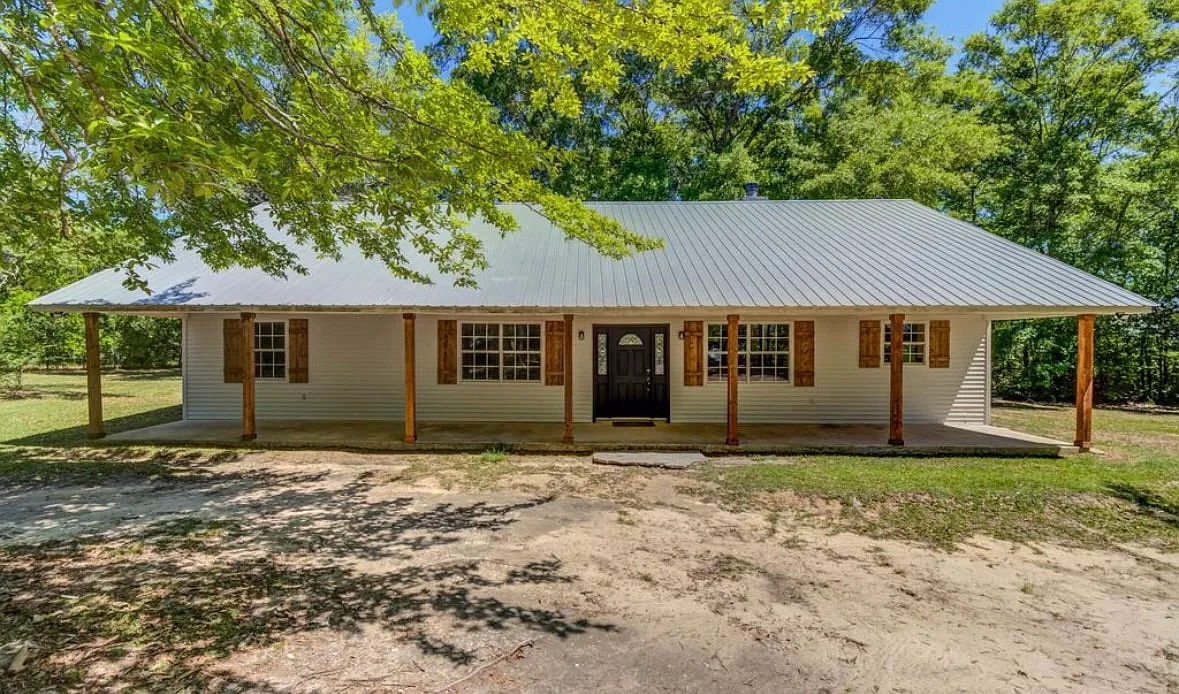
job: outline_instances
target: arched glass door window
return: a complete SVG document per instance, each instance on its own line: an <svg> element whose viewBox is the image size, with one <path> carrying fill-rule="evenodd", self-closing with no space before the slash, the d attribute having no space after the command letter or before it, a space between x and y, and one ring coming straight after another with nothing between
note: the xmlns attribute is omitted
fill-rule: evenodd
<svg viewBox="0 0 1179 694"><path fill-rule="evenodd" d="M618 344L621 347L638 346L642 346L643 344L642 340L635 333L627 333L620 338Z"/></svg>

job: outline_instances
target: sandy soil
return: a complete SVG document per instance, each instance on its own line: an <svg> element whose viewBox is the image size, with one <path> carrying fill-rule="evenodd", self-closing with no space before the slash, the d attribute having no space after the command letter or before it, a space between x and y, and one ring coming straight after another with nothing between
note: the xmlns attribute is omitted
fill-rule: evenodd
<svg viewBox="0 0 1179 694"><path fill-rule="evenodd" d="M269 452L218 466L189 480L123 480L90 487L43 485L0 489L0 544L89 539L105 549L38 576L44 559L11 569L7 577L29 582L0 612L18 615L49 611L52 602L28 586L69 583L72 596L94 591L182 600L209 618L228 610L249 627L249 645L234 644L226 657L184 656L202 688L226 691L785 691L1147 691L1179 692L1179 557L1130 547L1098 551L1015 545L979 538L953 552L831 531L822 518L831 510L801 499L783 514L726 511L685 490L695 484L692 473L593 468L585 458L536 458L510 463L512 474L452 476L431 472L428 458ZM220 631L183 630L173 615L156 651L123 648L113 656L81 659L46 639L33 651L29 668L82 667L92 687L147 686L128 662L218 640ZM159 541L161 527L197 529L176 546ZM160 614L143 607L136 616L160 631ZM136 541L130 557L109 550Z"/></svg>

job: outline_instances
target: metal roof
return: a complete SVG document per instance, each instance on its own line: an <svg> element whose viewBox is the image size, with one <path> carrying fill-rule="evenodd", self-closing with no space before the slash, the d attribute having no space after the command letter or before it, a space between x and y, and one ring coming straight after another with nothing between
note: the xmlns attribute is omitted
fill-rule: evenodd
<svg viewBox="0 0 1179 694"><path fill-rule="evenodd" d="M717 202L595 202L587 204L640 234L665 239L665 248L617 260L606 259L581 242L569 241L547 220L520 203L503 205L519 220L520 231L505 236L478 219L468 229L484 242L489 268L476 276L478 288L460 288L420 258L410 262L436 280L427 286L393 276L381 262L364 258L357 248L346 248L340 261L316 257L311 250L291 244L310 273L281 280L258 270L234 268L219 273L208 268L195 252L179 251L175 262L145 272L151 294L124 289L121 274L109 269L37 299L31 305L41 310L176 311L247 308L255 310L542 310L742 308L855 309L937 309L1102 313L1147 311L1153 302L1080 270L909 200L789 201L756 200ZM256 213L260 224L278 238L286 238L271 222L264 205Z"/></svg>

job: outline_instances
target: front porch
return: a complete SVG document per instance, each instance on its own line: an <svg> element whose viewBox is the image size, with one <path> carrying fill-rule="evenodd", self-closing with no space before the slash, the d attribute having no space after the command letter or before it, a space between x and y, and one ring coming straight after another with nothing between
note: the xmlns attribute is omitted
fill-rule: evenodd
<svg viewBox="0 0 1179 694"><path fill-rule="evenodd" d="M415 313L351 326L319 316L267 320L271 330L277 324L289 365L280 378L258 368L256 314L247 311L231 318L214 315L193 331L192 363L185 372L184 421L113 435L113 442L275 447L344 448L397 451L479 451L496 445L522 451L697 450L712 454L994 455L1054 456L1088 449L1092 431L1093 315L1078 317L1076 436L1072 444L987 425L989 321L959 317L954 359L949 358L950 319L932 320L918 360L904 361L905 315L894 312L886 321L851 316L765 325L792 336L791 347L781 347L782 372L745 373L746 381L724 364L751 364L740 359L741 315L728 314L724 323L666 317L657 324L607 324L570 314L530 324L532 345L543 344L543 359L530 361L521 381L459 378L456 343L460 319L429 316L422 332ZM98 351L98 313L85 313L90 438L104 437ZM674 422L621 428L608 421L587 422L590 417L669 418ZM879 425L750 423L784 419L841 422L871 420L886 412ZM656 408L598 411L605 391L608 404L655 404ZM817 324L826 352L815 350ZM677 321L685 328L677 336L668 327ZM520 421L470 421L486 416ZM369 334L382 334L375 351ZM267 416L257 417L260 397ZM321 339L312 349L309 334Z"/></svg>
<svg viewBox="0 0 1179 694"><path fill-rule="evenodd" d="M563 423L518 422L417 422L417 442L404 443L402 422L341 422L290 420L258 420L256 440L242 442L240 420L184 420L110 435L106 440L120 444L136 443L297 448L354 449L390 451L481 451L494 446L525 452L587 452L593 450L698 450L710 454L786 454L1035 456L1060 456L1078 451L1074 445L1005 428L981 425L910 424L906 429L905 445L887 445L888 425L782 424L740 425L738 445L725 445L726 425L661 423L650 426L616 426L609 421L577 425L574 443L562 442L566 432Z"/></svg>

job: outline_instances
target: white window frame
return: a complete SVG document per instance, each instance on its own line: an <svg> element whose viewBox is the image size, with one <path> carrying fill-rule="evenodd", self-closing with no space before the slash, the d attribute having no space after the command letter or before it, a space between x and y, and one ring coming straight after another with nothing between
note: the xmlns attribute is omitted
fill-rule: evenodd
<svg viewBox="0 0 1179 694"><path fill-rule="evenodd" d="M779 320L768 319L764 320L740 321L737 327L747 326L746 363L744 371L738 375L738 382L752 384L766 384L778 386L788 385L793 387L795 372L795 365L793 359L795 332L793 320ZM788 378L784 380L750 380L749 375L749 370L751 366L750 352L748 348L748 325L788 325L788 344L785 352L758 352L758 354L786 354ZM704 335L704 384L727 384L727 377L719 379L710 378L708 358L712 352L709 348L709 328L715 324L727 330L728 321L714 321L705 324Z"/></svg>
<svg viewBox="0 0 1179 694"><path fill-rule="evenodd" d="M478 320L459 321L458 330L457 361L458 379L459 383L485 384L489 383L522 384L528 385L543 384L544 380L544 368L545 338L544 321L517 320L513 321ZM537 353L540 359L539 371L537 379L505 379L503 358L505 353L518 354L531 354L531 350L505 350L503 346L503 329L505 325L522 326L536 326L539 335L540 345ZM495 379L472 379L464 377L463 356L464 352L498 354L498 369L499 377ZM498 325L498 349L493 352L489 351L475 351L463 349L463 340L464 328L468 325Z"/></svg>
<svg viewBox="0 0 1179 694"><path fill-rule="evenodd" d="M903 366L923 367L928 365L929 359L929 328L927 320L911 321L905 320L903 326L922 326L923 338L922 342L905 342L902 337L902 358L904 354L904 344L920 344L922 348L922 361L918 362L914 361L903 360ZM891 347L888 332L892 330L890 320L884 320L881 331L882 339L882 364L891 364Z"/></svg>
<svg viewBox="0 0 1179 694"><path fill-rule="evenodd" d="M256 381L283 383L289 382L290 362L290 344L289 321L285 319L256 319L254 323L254 331L253 360L255 373L254 377ZM279 350L271 348L261 348L257 347L259 325L263 323L283 325L283 348ZM259 376L260 364L258 357L259 351L282 352L284 356L283 377L271 376Z"/></svg>

